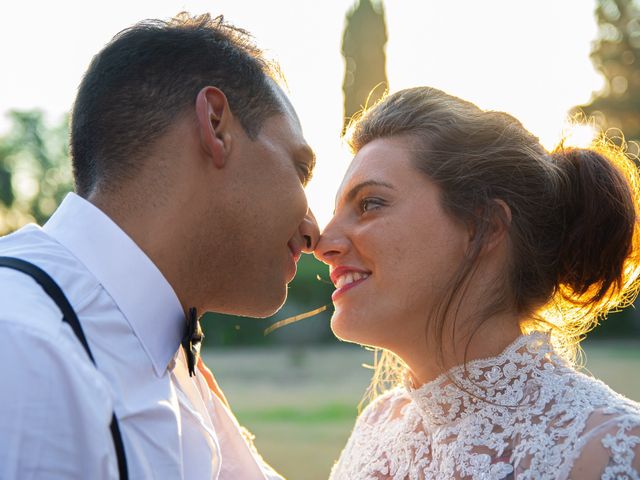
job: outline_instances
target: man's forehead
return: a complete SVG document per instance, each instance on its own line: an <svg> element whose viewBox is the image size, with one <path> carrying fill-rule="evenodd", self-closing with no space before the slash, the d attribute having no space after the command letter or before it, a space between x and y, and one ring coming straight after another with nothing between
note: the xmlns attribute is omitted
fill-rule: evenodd
<svg viewBox="0 0 640 480"><path fill-rule="evenodd" d="M296 111L292 103L287 95L284 91L273 79L269 79L270 84L273 92L280 103L282 107L284 114L290 116L295 123L299 126L301 126L301 123Z"/></svg>
<svg viewBox="0 0 640 480"><path fill-rule="evenodd" d="M310 172L314 169L316 161L316 157L315 153L304 138L301 122L293 105L289 98L282 88L273 79L269 79L271 87L282 108L280 115L286 125L287 134L286 139L297 161L308 162Z"/></svg>
<svg viewBox="0 0 640 480"><path fill-rule="evenodd" d="M294 107L289 98L279 85L272 81L272 87L283 109L282 115L286 118L289 126L297 138L297 142L300 146L296 147L300 154L309 156L315 158L315 154L304 138L302 126L300 120Z"/></svg>

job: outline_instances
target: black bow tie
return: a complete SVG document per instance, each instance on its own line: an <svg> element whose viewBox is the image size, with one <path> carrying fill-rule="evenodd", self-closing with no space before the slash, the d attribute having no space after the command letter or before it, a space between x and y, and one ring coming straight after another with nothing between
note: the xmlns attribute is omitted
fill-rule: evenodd
<svg viewBox="0 0 640 480"><path fill-rule="evenodd" d="M200 352L201 342L204 337L204 335L200 327L196 308L192 307L188 311L186 330L181 343L186 356L189 373L190 377L195 375L195 369Z"/></svg>

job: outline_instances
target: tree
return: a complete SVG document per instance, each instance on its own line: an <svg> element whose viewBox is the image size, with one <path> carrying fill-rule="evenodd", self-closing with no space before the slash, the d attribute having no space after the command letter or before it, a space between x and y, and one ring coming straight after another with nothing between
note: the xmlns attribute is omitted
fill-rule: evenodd
<svg viewBox="0 0 640 480"><path fill-rule="evenodd" d="M590 104L576 108L573 113L580 111L595 118L600 128L615 130L607 133L615 140L619 140L620 132L628 143L629 152L636 155L640 153L636 142L640 142L640 3L636 0L597 0L595 14L599 29L597 37L593 44L591 58L595 67L605 78L605 87L594 96ZM608 319L595 329L591 337L632 337L640 334L640 319L634 307L610 314Z"/></svg>
<svg viewBox="0 0 640 480"><path fill-rule="evenodd" d="M597 7L595 13L599 28L598 36L593 45L591 56L594 65L603 75L606 83L604 89L596 94L590 104L578 108L589 116L593 116L603 129L611 128L618 129L624 134L626 141L640 141L640 5L638 0L597 0ZM638 153L636 144L630 150L634 153Z"/></svg>
<svg viewBox="0 0 640 480"><path fill-rule="evenodd" d="M342 53L345 59L345 73L343 85L344 99L344 115L343 132L352 116L380 98L386 90L387 86L385 47L387 40L387 35L382 2L373 4L371 0L358 0L356 5L349 11L346 17L342 45Z"/></svg>
<svg viewBox="0 0 640 480"><path fill-rule="evenodd" d="M13 111L9 113L11 124L10 132L0 139L0 233L7 233L31 221L43 224L54 211L65 196L73 187L68 148L68 119L53 127L46 127L43 112L36 110L32 111Z"/></svg>

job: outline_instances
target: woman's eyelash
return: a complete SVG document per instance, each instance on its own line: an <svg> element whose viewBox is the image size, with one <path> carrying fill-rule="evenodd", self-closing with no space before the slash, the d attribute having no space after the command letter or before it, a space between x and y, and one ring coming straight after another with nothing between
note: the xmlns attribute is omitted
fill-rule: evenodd
<svg viewBox="0 0 640 480"><path fill-rule="evenodd" d="M379 208L385 205L386 203L385 201L379 198L375 197L365 197L360 200L359 204L360 212L363 213Z"/></svg>

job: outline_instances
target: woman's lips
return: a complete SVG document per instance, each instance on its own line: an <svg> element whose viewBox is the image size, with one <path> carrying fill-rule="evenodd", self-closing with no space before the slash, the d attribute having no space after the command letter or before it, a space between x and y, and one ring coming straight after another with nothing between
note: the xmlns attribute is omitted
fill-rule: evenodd
<svg viewBox="0 0 640 480"><path fill-rule="evenodd" d="M342 266L343 267L338 267L332 270L330 276L336 288L332 295L332 300L335 300L347 291L365 281L371 274L371 272L352 267Z"/></svg>
<svg viewBox="0 0 640 480"><path fill-rule="evenodd" d="M335 290L332 294L332 301L334 301L342 295L347 291L367 280L370 277L366 276L368 277L361 278L345 285L342 287Z"/></svg>

